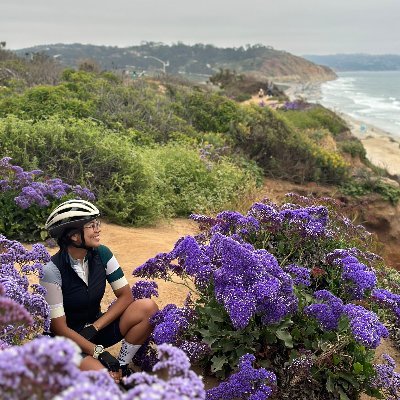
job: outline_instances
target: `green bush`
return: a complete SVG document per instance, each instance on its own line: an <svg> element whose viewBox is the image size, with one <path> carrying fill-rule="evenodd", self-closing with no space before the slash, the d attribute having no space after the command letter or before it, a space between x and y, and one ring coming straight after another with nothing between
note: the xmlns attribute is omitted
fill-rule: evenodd
<svg viewBox="0 0 400 400"><path fill-rule="evenodd" d="M340 147L342 151L342 152L350 154L353 158L358 157L362 160L366 160L366 151L364 147L359 139L353 138L353 139L340 142Z"/></svg>
<svg viewBox="0 0 400 400"><path fill-rule="evenodd" d="M300 129L315 129L326 128L335 136L348 130L348 127L345 121L333 112L319 105L302 110L297 110L277 111L294 127Z"/></svg>
<svg viewBox="0 0 400 400"><path fill-rule="evenodd" d="M187 216L193 212L217 211L230 206L258 184L261 175L259 170L253 168L251 164L239 167L224 157L215 161L207 158L200 159L198 150L189 148L183 145L171 144L160 147L150 148L141 148L140 155L141 162L145 167L146 177L149 187L138 196L138 203L148 204L151 200L159 206L161 205L165 216Z"/></svg>
<svg viewBox="0 0 400 400"><path fill-rule="evenodd" d="M98 205L110 220L118 223L129 224L147 223L167 216L187 215L195 211L218 210L229 205L256 185L260 178L259 170L250 163L244 163L240 166L236 165L223 156L216 159L200 159L200 150L184 145L172 144L160 147L141 147L132 145L132 132L124 134L110 130L90 120L74 120L62 121L55 117L34 124L11 116L0 120L0 146L3 151L3 156L11 156L14 162L26 169L39 168L49 175L62 178L65 182L85 186L92 190L98 199Z"/></svg>

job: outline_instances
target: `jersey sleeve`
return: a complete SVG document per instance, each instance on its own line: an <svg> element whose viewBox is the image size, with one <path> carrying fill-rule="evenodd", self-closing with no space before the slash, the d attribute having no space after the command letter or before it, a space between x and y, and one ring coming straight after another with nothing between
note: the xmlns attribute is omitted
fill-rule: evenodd
<svg viewBox="0 0 400 400"><path fill-rule="evenodd" d="M44 275L39 282L47 291L45 298L49 305L50 311L50 317L51 319L60 317L65 315L63 304L62 285L62 280L60 272L53 262L49 261L44 267Z"/></svg>
<svg viewBox="0 0 400 400"><path fill-rule="evenodd" d="M103 245L101 245L98 249L100 257L102 261L106 268L106 277L113 290L115 291L129 284L117 260L109 248Z"/></svg>

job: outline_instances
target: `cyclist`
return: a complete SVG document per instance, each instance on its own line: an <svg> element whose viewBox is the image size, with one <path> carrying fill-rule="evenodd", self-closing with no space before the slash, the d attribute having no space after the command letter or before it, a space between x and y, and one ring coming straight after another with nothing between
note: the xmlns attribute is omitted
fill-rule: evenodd
<svg viewBox="0 0 400 400"><path fill-rule="evenodd" d="M81 370L98 370L106 367L116 382L130 373L128 365L137 351L150 335L152 328L148 320L158 309L157 305L150 299L133 300L131 289L115 257L109 249L100 243L101 224L99 218L100 212L92 203L78 199L66 201L54 209L47 219L45 226L51 236L58 241L59 250L44 267L44 275L39 283L47 289L46 299L49 305L51 321L50 328L51 334L66 337L78 344L82 351L83 358L80 366ZM117 299L104 314L100 310L100 304L105 291L106 281L110 284ZM117 359L104 349L122 340L122 345Z"/></svg>

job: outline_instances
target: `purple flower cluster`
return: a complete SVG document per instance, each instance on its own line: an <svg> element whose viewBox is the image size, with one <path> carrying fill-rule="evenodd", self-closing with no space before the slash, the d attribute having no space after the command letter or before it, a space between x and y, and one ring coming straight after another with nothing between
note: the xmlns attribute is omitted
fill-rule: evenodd
<svg viewBox="0 0 400 400"><path fill-rule="evenodd" d="M313 206L301 208L290 208L286 205L287 209L282 209L280 213L284 221L288 224L291 231L299 233L302 237L315 238L323 236L330 235L330 233L327 229L329 219L328 214L328 209L323 206Z"/></svg>
<svg viewBox="0 0 400 400"><path fill-rule="evenodd" d="M296 285L310 286L311 284L311 273L310 269L305 268L299 266L295 264L290 264L284 268L285 272L289 273L292 276L293 280L293 284Z"/></svg>
<svg viewBox="0 0 400 400"><path fill-rule="evenodd" d="M106 370L99 371L88 371L80 372L74 385L68 388L58 395L54 400L97 399L123 400L123 394L119 388Z"/></svg>
<svg viewBox="0 0 400 400"><path fill-rule="evenodd" d="M246 354L240 358L237 372L231 375L228 380L219 384L218 386L208 390L206 397L207 400L221 400L242 399L255 400L268 399L273 392L273 389L276 384L276 377L274 373L270 372L263 368L255 369L252 364L255 360L254 355Z"/></svg>
<svg viewBox="0 0 400 400"><path fill-rule="evenodd" d="M39 244L33 245L31 250L27 250L20 242L8 240L4 235L0 235L0 284L2 296L1 298L0 313L2 315L5 309L9 311L1 316L0 329L0 336L7 342L11 344L20 341L29 333L39 332L48 329L49 325L49 307L44 297L45 293L45 289L41 286L36 284L30 286L27 277L28 274L36 274L40 277L43 271L43 264L49 260L50 256L43 245ZM11 318L15 318L15 323L11 323ZM21 321L25 322L26 326L22 325ZM11 307L15 312L11 314ZM7 324L4 322L8 320Z"/></svg>
<svg viewBox="0 0 400 400"><path fill-rule="evenodd" d="M26 209L35 204L41 207L47 207L50 203L49 198L59 199L71 192L82 198L90 200L94 200L95 196L89 189L83 188L79 185L75 186L68 185L58 178L50 179L46 179L43 181L35 181L36 177L44 173L39 170L25 171L19 166L15 166L10 163L11 158L5 156L0 162L0 190L4 192L11 191L18 193L14 199L16 204L22 209Z"/></svg>
<svg viewBox="0 0 400 400"><path fill-rule="evenodd" d="M168 344L163 344L158 346L159 355L160 361L153 367L153 373L162 370L166 370L168 376L168 380L159 379L156 375L150 375L146 373L135 373L125 379L125 384L135 384L134 388L124 395L124 400L145 400L149 399L160 400L164 399L179 400L184 399L201 400L205 399L205 394L204 385L200 377L190 370L190 363L184 352Z"/></svg>
<svg viewBox="0 0 400 400"><path fill-rule="evenodd" d="M134 299L136 300L146 298L151 298L151 296L159 297L158 296L158 286L156 282L154 281L145 281L141 280L136 282L135 283L132 287L132 294Z"/></svg>
<svg viewBox="0 0 400 400"><path fill-rule="evenodd" d="M337 329L339 321L343 311L343 303L341 299L335 296L327 290L319 290L314 293L314 297L322 302L318 303L312 304L304 308L304 312L306 316L314 317L321 325L324 330L333 330Z"/></svg>
<svg viewBox="0 0 400 400"><path fill-rule="evenodd" d="M31 314L21 305L8 297L0 296L0 332L7 328L9 326L17 327L20 325L25 325L29 326L33 324L33 320Z"/></svg>
<svg viewBox="0 0 400 400"><path fill-rule="evenodd" d="M197 216L192 218L199 221L200 225L208 226L211 234L220 233L224 235L233 235L237 234L244 237L249 234L257 233L262 229L263 231L276 232L281 231L284 227L293 233L299 234L304 238L331 237L332 233L328 226L329 220L327 207L321 206L314 206L300 207L294 204L287 203L280 208L275 203L269 202L268 204L262 203L254 203L248 212L246 216L237 212L229 211L225 211L218 214L214 220L204 216Z"/></svg>
<svg viewBox="0 0 400 400"><path fill-rule="evenodd" d="M177 243L175 247L169 255L173 259L178 259L179 268L173 271L178 274L181 270L188 276L193 278L195 283L199 288L204 287L209 283L213 267L209 258L205 251L204 247L200 246L194 238L189 235Z"/></svg>
<svg viewBox="0 0 400 400"><path fill-rule="evenodd" d="M386 400L398 400L400 397L400 373L395 372L396 364L392 357L386 354L381 355L385 361L385 364L375 364L374 367L376 375L371 382L372 387L380 390L384 395Z"/></svg>
<svg viewBox="0 0 400 400"><path fill-rule="evenodd" d="M400 295L395 294L390 292L390 291L383 289L374 289L371 294L372 299L392 311L399 321L400 321Z"/></svg>
<svg viewBox="0 0 400 400"><path fill-rule="evenodd" d="M1 392L3 397L12 400L30 399L34 398L47 399L52 399L54 396L75 383L79 376L80 372L78 366L80 361L79 352L79 348L75 345L70 340L62 338L51 338L43 337L32 341L22 346L12 346L0 351L0 372Z"/></svg>
<svg viewBox="0 0 400 400"><path fill-rule="evenodd" d="M335 296L327 290L321 290L314 293L315 298L322 301L322 303L312 304L304 308L304 313L309 316L316 318L324 330L333 330L337 329L340 318L344 315L348 318L351 333L356 341L368 348L374 349L379 345L381 338L388 337L388 331L384 325L380 322L376 314L368 310L361 306L357 305L351 303L344 305L341 299Z"/></svg>
<svg viewBox="0 0 400 400"><path fill-rule="evenodd" d="M259 221L262 226L262 228L273 232L277 231L281 228L283 221L283 217L280 213L277 206L274 204L254 203L250 209L248 213L249 216L253 216L257 221Z"/></svg>
<svg viewBox="0 0 400 400"><path fill-rule="evenodd" d="M259 314L264 324L276 323L297 310L297 298L294 294L292 278L280 268L276 259L265 250L253 250L250 245L243 244L220 234L215 234L211 239L208 251L214 264L218 267L214 272L215 299L224 305L231 319L233 325L237 330L246 327L253 315Z"/></svg>
<svg viewBox="0 0 400 400"><path fill-rule="evenodd" d="M376 286L377 278L374 270L361 262L354 255L355 249L339 249L327 255L326 259L334 265L341 267L342 273L341 278L344 282L345 288L347 293L351 299L360 299L364 298L367 292L372 290Z"/></svg>
<svg viewBox="0 0 400 400"><path fill-rule="evenodd" d="M290 111L296 110L294 111L303 110L309 107L309 104L303 100L295 100L293 101L286 101L281 108L282 110L287 111L292 110Z"/></svg>
<svg viewBox="0 0 400 400"><path fill-rule="evenodd" d="M155 326L152 334L154 342L158 345L165 343L176 344L181 333L188 329L190 323L191 311L185 307L180 308L173 304L169 304L156 313L149 321Z"/></svg>
<svg viewBox="0 0 400 400"><path fill-rule="evenodd" d="M194 238L189 236L179 241L172 252L161 254L147 262L134 271L134 275L145 277L167 277L169 272L177 272L193 278L198 288L203 289L213 284L215 296L218 302L223 304L231 319L233 326L238 329L244 328L255 314L261 315L264 324L275 323L297 310L297 298L293 291L293 282L291 277L280 268L276 259L265 250L255 250L249 243L241 243L216 232L211 239L209 245L200 246ZM176 315L177 311L173 308L173 315L164 319L159 333L157 324L154 334L156 338L160 332L163 341L173 343L176 336L187 324ZM178 261L178 266L171 264L176 257ZM173 328L174 321L179 323L179 327ZM167 336L170 340L164 340Z"/></svg>
<svg viewBox="0 0 400 400"><path fill-rule="evenodd" d="M379 320L377 316L374 312L365 309L364 307L352 304L346 304L343 309L343 313L348 317L350 325L350 329L356 341L368 348L374 349L379 345L381 338L388 337L389 333L387 329Z"/></svg>
<svg viewBox="0 0 400 400"><path fill-rule="evenodd" d="M235 211L224 211L216 215L217 224L211 228L211 234L220 233L224 235L236 233L237 234L246 235L250 233L258 231L260 225L256 218L255 219L252 215L244 216L240 213Z"/></svg>

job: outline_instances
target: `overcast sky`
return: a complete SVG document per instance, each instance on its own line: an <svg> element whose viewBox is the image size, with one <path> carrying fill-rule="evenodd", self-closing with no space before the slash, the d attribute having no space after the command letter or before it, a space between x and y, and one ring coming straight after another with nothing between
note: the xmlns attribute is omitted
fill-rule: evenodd
<svg viewBox="0 0 400 400"><path fill-rule="evenodd" d="M97 0L0 0L0 41L6 41L8 49L17 49L41 44L64 43L76 43L123 46L139 45L141 41L153 41L171 44L179 41L187 44L208 43L224 47L238 47L242 45L259 43L296 54L370 53L377 54L389 53L400 54L400 0L212 0L115 0L109 1Z"/></svg>

